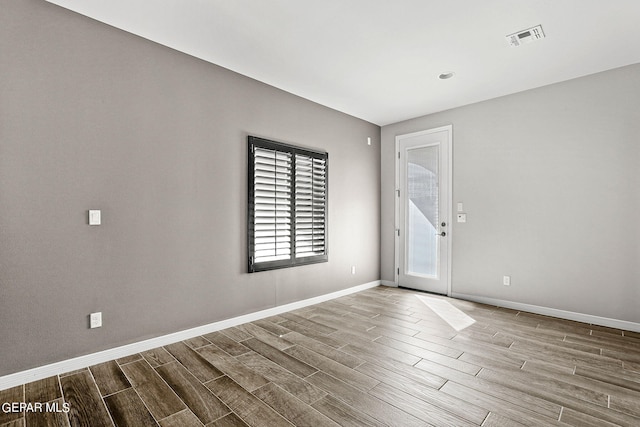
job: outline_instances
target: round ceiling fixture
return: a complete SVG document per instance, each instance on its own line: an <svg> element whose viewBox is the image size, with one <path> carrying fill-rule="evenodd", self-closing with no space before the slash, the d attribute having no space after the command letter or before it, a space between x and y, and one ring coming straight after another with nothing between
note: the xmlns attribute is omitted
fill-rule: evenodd
<svg viewBox="0 0 640 427"><path fill-rule="evenodd" d="M439 75L439 79L444 80L446 80L452 78L455 74L454 72L448 71L446 72L444 72Z"/></svg>

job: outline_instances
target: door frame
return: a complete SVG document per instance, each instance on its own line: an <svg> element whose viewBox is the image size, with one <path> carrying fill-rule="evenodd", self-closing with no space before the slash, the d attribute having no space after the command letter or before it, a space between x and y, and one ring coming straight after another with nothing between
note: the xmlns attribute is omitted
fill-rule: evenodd
<svg viewBox="0 0 640 427"><path fill-rule="evenodd" d="M394 193L395 211L394 250L395 254L394 269L394 283L399 287L400 252L400 225L401 221L400 214L400 184L401 180L400 173L400 139L447 131L446 143L449 151L448 160L448 179L449 183L448 194L444 195L443 200L448 206L448 214L446 220L448 225L447 232L449 238L447 246L447 264L445 267L447 270L447 296L451 296L452 290L451 286L452 280L452 260L453 226L453 124L438 127L410 133L395 135L395 189Z"/></svg>

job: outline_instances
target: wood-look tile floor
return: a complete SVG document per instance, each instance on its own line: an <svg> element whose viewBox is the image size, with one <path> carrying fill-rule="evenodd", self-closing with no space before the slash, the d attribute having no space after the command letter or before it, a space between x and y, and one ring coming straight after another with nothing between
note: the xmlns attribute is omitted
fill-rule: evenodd
<svg viewBox="0 0 640 427"><path fill-rule="evenodd" d="M70 412L0 413L0 427L35 426L293 426L558 426L640 426L640 334L525 313L395 288L379 287L366 291L62 375L0 391L0 402L47 402L70 405Z"/></svg>

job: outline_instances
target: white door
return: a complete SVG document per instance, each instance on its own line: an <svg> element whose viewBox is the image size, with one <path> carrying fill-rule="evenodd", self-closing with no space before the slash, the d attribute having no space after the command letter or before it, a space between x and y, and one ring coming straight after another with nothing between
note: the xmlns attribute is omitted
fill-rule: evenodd
<svg viewBox="0 0 640 427"><path fill-rule="evenodd" d="M450 295L450 271L451 207L452 203L451 190L451 153L452 125L438 128L404 135L396 136L397 160L397 184L396 211L397 223L396 242L397 263L396 278L399 286Z"/></svg>

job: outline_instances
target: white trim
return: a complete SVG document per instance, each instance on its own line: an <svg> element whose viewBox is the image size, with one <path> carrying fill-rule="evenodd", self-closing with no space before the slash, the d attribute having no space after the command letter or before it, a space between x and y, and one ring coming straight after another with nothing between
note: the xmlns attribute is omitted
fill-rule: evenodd
<svg viewBox="0 0 640 427"><path fill-rule="evenodd" d="M640 323L633 322L581 313L552 308L547 307L485 297L458 293L452 293L451 297L466 300L496 306L538 314L590 324L614 328L629 331L640 332Z"/></svg>
<svg viewBox="0 0 640 427"><path fill-rule="evenodd" d="M451 297L452 291L452 280L453 234L454 236L453 229L454 229L453 222L453 214L454 210L453 203L453 156L453 125L442 126L442 129L447 128L448 142L448 146L449 150L448 155L448 184L449 190L447 196L448 208L447 229L449 234L448 245L447 267L448 269L448 288L447 295Z"/></svg>
<svg viewBox="0 0 640 427"><path fill-rule="evenodd" d="M448 229L448 234L447 267L448 271L447 290L447 296L452 296L452 267L453 225L453 125L449 124L435 128L405 134L395 135L395 183L394 200L395 204L394 239L394 286L398 287L399 279L398 269L400 266L400 239L397 231L400 227L400 199L397 194L400 189L400 161L400 140L406 138L447 131L448 159L448 194L446 195L448 207L448 215L447 219Z"/></svg>
<svg viewBox="0 0 640 427"><path fill-rule="evenodd" d="M197 327L142 341L66 360L0 377L0 391L19 385L61 374L134 354L220 330L312 305L375 287L381 284L380 279L371 282L323 295L247 314Z"/></svg>
<svg viewBox="0 0 640 427"><path fill-rule="evenodd" d="M400 186L400 135L396 135L395 140L395 154L394 152L395 159L394 163L395 167L395 187L393 196L394 200L394 266L393 271L394 277L394 281L397 285L399 282L399 276L400 256L399 252L400 240L399 232L400 224L400 200L399 196Z"/></svg>

